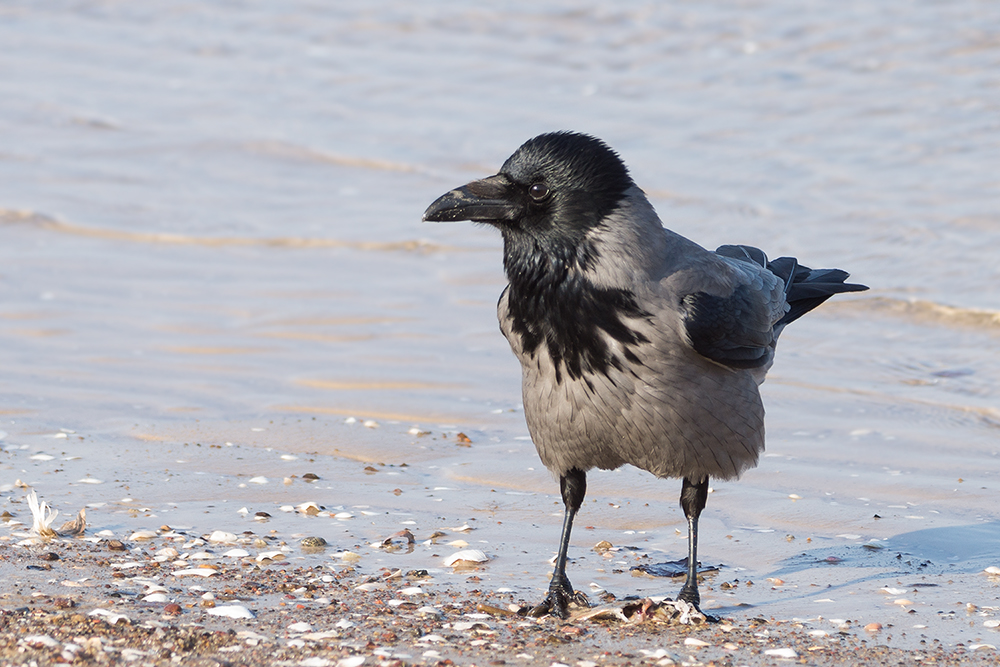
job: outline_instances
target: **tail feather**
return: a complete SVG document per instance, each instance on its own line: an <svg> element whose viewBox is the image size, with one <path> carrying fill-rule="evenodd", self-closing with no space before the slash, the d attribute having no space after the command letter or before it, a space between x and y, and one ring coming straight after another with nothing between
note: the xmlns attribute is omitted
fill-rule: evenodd
<svg viewBox="0 0 1000 667"><path fill-rule="evenodd" d="M869 289L864 285L844 282L850 275L841 269L812 269L799 265L795 258L781 257L769 262L766 267L786 283L786 300L790 309L775 326L780 326L790 323L821 304L835 294L862 291Z"/></svg>

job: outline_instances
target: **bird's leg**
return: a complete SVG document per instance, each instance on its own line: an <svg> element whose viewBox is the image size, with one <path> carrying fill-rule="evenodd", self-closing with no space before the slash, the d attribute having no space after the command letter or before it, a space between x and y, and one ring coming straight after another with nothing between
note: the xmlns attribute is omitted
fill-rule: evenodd
<svg viewBox="0 0 1000 667"><path fill-rule="evenodd" d="M680 503L688 522L688 544L687 577L685 583L678 596L678 600L684 600L700 610L700 595L698 589L698 560L697 555L698 521L701 513L707 503L708 487L709 480L707 476L698 482L693 482L686 476L683 480ZM705 614L710 621L715 619Z"/></svg>
<svg viewBox="0 0 1000 667"><path fill-rule="evenodd" d="M573 520L583 501L586 493L586 472L575 468L560 476L560 488L565 508L564 519L557 558L547 597L529 612L530 616L538 617L550 613L564 619L568 616L568 606L571 600L586 606L586 598L575 593L565 571Z"/></svg>

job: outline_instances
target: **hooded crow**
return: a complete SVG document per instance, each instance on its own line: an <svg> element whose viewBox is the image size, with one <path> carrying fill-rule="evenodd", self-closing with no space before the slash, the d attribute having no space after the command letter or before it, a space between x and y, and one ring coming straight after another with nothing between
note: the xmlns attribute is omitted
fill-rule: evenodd
<svg viewBox="0 0 1000 667"><path fill-rule="evenodd" d="M838 269L810 269L785 256L770 262L759 248L728 244L712 252L665 228L644 194L635 184L620 157L600 139L572 132L555 132L529 139L506 161L497 174L448 192L429 206L422 219L436 222L468 220L492 225L502 232L507 287L497 303L500 328L522 366L523 405L529 431L543 464L559 478L565 513L558 554L547 597L531 613L567 616L570 601L586 604L585 597L575 593L565 571L571 528L586 493L586 473L593 468L614 469L628 463L660 477L682 478L680 503L689 525L687 576L678 598L698 607L697 560L698 519L706 503L710 478L733 479L755 465L764 446L764 412L758 388L771 364L781 329L836 293L866 290L864 285L844 283L849 274Z"/></svg>

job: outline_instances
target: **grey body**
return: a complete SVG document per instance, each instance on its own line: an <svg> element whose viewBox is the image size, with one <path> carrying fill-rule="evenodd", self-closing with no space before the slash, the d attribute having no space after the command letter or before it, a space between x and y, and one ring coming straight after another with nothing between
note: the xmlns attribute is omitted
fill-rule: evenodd
<svg viewBox="0 0 1000 667"><path fill-rule="evenodd" d="M686 294L705 292L728 298L738 284L751 286L757 296L758 311L748 314L773 352L774 326L787 311L781 280L758 264L720 256L664 228L642 191L634 187L618 214L631 219L628 225L609 224L589 232L602 250L598 263L587 270L570 266L569 271L582 271L594 285L627 289L652 317L631 319L626 324L650 341L632 348L641 363L626 363L619 342L605 334L610 352L622 360L622 370L586 373L589 382L556 381L556 366L545 344L527 354L518 335L513 329L505 291L498 304L500 327L522 367L523 400L528 428L544 466L560 476L571 469L613 469L628 463L660 477L734 478L755 465L764 445L764 411L758 388L771 361L756 369L732 369L699 355L688 339L679 305Z"/></svg>

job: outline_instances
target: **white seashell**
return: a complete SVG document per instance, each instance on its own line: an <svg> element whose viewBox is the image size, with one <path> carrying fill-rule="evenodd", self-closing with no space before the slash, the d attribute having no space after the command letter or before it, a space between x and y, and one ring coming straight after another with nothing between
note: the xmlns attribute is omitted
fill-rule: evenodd
<svg viewBox="0 0 1000 667"><path fill-rule="evenodd" d="M239 548L235 548L229 550L223 554L224 557L233 558L238 558L247 557L251 554L244 549Z"/></svg>
<svg viewBox="0 0 1000 667"><path fill-rule="evenodd" d="M266 476L258 476L248 479L249 483L260 484L267 484L269 481Z"/></svg>
<svg viewBox="0 0 1000 667"><path fill-rule="evenodd" d="M792 648L782 648L778 649L773 649L765 650L763 654L767 655L782 658L792 659L798 657L797 653Z"/></svg>
<svg viewBox="0 0 1000 667"><path fill-rule="evenodd" d="M55 457L49 455L40 453L32 456L29 458L32 460L45 461L49 461L54 459Z"/></svg>
<svg viewBox="0 0 1000 667"><path fill-rule="evenodd" d="M400 590L399 593L403 595L419 595L423 593L422 589L418 587L409 587Z"/></svg>
<svg viewBox="0 0 1000 667"><path fill-rule="evenodd" d="M812 630L807 633L811 636L820 637L827 636L830 634L824 630L820 630L816 629L818 630Z"/></svg>
<svg viewBox="0 0 1000 667"><path fill-rule="evenodd" d="M334 518L342 520L347 519L353 518L355 516L348 512L340 512L336 514L335 513Z"/></svg>
<svg viewBox="0 0 1000 667"><path fill-rule="evenodd" d="M443 611L430 606L425 606L416 610L416 614L420 614L438 616L443 615Z"/></svg>
<svg viewBox="0 0 1000 667"><path fill-rule="evenodd" d="M313 630L313 626L307 622L295 622L287 628L292 632L301 633L311 632Z"/></svg>
<svg viewBox="0 0 1000 667"><path fill-rule="evenodd" d="M155 531L147 530L141 530L133 533L128 539L134 541L139 541L150 540L157 537L158 535Z"/></svg>
<svg viewBox="0 0 1000 667"><path fill-rule="evenodd" d="M365 661L365 656L358 655L356 656L352 656L338 660L335 667L360 667Z"/></svg>
<svg viewBox="0 0 1000 667"><path fill-rule="evenodd" d="M164 602L162 603L168 602L168 597L163 593L158 592L149 594L143 597L143 600L147 602L158 602L156 603Z"/></svg>
<svg viewBox="0 0 1000 667"><path fill-rule="evenodd" d="M20 640L18 642L34 648L38 648L43 646L47 648L54 648L60 646L60 642L47 635L31 635Z"/></svg>
<svg viewBox="0 0 1000 667"><path fill-rule="evenodd" d="M342 629L346 629L354 627L354 623L346 619L341 619L336 623L334 627Z"/></svg>
<svg viewBox="0 0 1000 667"><path fill-rule="evenodd" d="M266 552L260 552L256 558L256 562L261 562L265 560L269 560L273 561L285 559L285 554L280 551L268 551Z"/></svg>
<svg viewBox="0 0 1000 667"><path fill-rule="evenodd" d="M710 643L693 637L687 637L684 642L685 646L704 647L710 646Z"/></svg>
<svg viewBox="0 0 1000 667"><path fill-rule="evenodd" d="M984 572L988 574L995 575L1000 575L1000 567L994 566L990 566L985 568Z"/></svg>
<svg viewBox="0 0 1000 667"><path fill-rule="evenodd" d="M130 620L124 615L109 611L109 610L99 608L92 611L87 615L94 616L98 616L104 618L105 621L112 625L116 625L118 622L123 621L127 624L130 624Z"/></svg>
<svg viewBox="0 0 1000 667"><path fill-rule="evenodd" d="M251 610L244 606L240 605L222 605L206 609L206 612L211 615L237 619L250 619L255 618L255 614Z"/></svg>
<svg viewBox="0 0 1000 667"><path fill-rule="evenodd" d="M113 569L117 569L121 570L137 568L137 567L141 567L145 564L138 562L125 562L123 563L112 563L111 566Z"/></svg>
<svg viewBox="0 0 1000 667"><path fill-rule="evenodd" d="M154 558L158 559L169 560L176 559L179 555L178 550L172 547L165 547L160 549L154 553Z"/></svg>
<svg viewBox="0 0 1000 667"><path fill-rule="evenodd" d="M172 573L174 577L191 576L209 577L218 573L217 571L211 568L188 568L190 569L177 570Z"/></svg>
<svg viewBox="0 0 1000 667"><path fill-rule="evenodd" d="M103 481L95 478L87 477L76 481L77 483L86 484L100 484L104 483Z"/></svg>
<svg viewBox="0 0 1000 667"><path fill-rule="evenodd" d="M884 587L879 590L890 595L901 595L907 591L904 589L894 588L888 587Z"/></svg>
<svg viewBox="0 0 1000 667"><path fill-rule="evenodd" d="M996 628L1000 627L1000 620L995 619L991 619L984 622L984 626L988 628Z"/></svg>
<svg viewBox="0 0 1000 667"><path fill-rule="evenodd" d="M195 552L188 555L188 560L209 560L217 558L215 555L208 552L203 551L201 552Z"/></svg>
<svg viewBox="0 0 1000 667"><path fill-rule="evenodd" d="M212 543L235 543L239 537L233 533L220 530L216 530L211 533L208 538L208 541Z"/></svg>
<svg viewBox="0 0 1000 667"><path fill-rule="evenodd" d="M461 549L467 547L469 543L464 540L455 540L446 544L449 546Z"/></svg>
<svg viewBox="0 0 1000 667"><path fill-rule="evenodd" d="M369 592L378 590L382 590L385 588L384 584L379 583L375 582L368 582L356 586L354 590L359 591L365 592Z"/></svg>
<svg viewBox="0 0 1000 667"><path fill-rule="evenodd" d="M474 549L470 549L457 552L446 558L444 562L446 566L452 567L463 561L473 563L486 563L489 559L482 551Z"/></svg>

